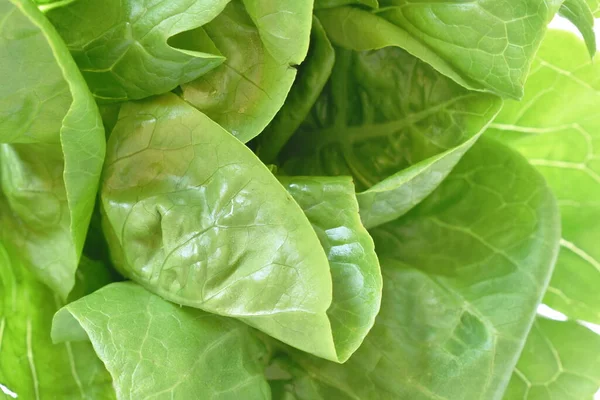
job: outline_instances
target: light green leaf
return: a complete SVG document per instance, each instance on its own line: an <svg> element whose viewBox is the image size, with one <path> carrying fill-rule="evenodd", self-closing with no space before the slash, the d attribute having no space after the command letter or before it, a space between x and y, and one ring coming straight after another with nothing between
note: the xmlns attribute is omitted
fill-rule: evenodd
<svg viewBox="0 0 600 400"><path fill-rule="evenodd" d="M378 49L387 46L398 46L431 65L437 70L468 89L489 91L506 97L521 98L523 94L523 87L534 55L545 33L547 24L553 17L561 4L562 0L509 0L441 1L380 0L380 9L373 12L357 8L345 7L321 10L317 14L334 44L357 50Z"/></svg>
<svg viewBox="0 0 600 400"><path fill-rule="evenodd" d="M264 346L253 336L249 327L236 321L170 303L147 291L137 284L127 282L112 284L59 310L54 319L52 336L55 341L70 340L87 336L113 378L117 399L186 399L199 398L224 399L242 398L250 400L269 399L269 388L263 373L262 359L266 352Z"/></svg>
<svg viewBox="0 0 600 400"><path fill-rule="evenodd" d="M296 75L295 65L300 64L308 52L313 0L232 0L222 13L204 28L219 50L227 59L222 66L192 82L182 85L184 99L192 104L242 141L246 142L258 135L273 118L284 102Z"/></svg>
<svg viewBox="0 0 600 400"><path fill-rule="evenodd" d="M103 101L119 101L142 98L166 92L185 82L189 82L221 64L225 60L200 27L213 20L223 9L230 0L172 0L160 2L149 0L77 0L68 5L50 10L46 13L65 41L96 99Z"/></svg>
<svg viewBox="0 0 600 400"><path fill-rule="evenodd" d="M353 185L350 177L279 177L279 179L303 210L311 223L328 257L333 283L333 301L327 313L331 322L334 342L336 347L337 356L340 361L346 361L360 345L371 328L380 307L382 284L381 273L372 238L361 223Z"/></svg>
<svg viewBox="0 0 600 400"><path fill-rule="evenodd" d="M257 153L263 162L268 163L274 162L278 154L309 113L330 76L334 64L335 54L326 34L317 18L313 16L313 24L309 52L305 61L300 65L296 79L284 104L275 117L258 138L258 148Z"/></svg>
<svg viewBox="0 0 600 400"><path fill-rule="evenodd" d="M598 0L586 0L587 4L595 18L596 18L600 17L600 1Z"/></svg>
<svg viewBox="0 0 600 400"><path fill-rule="evenodd" d="M590 8L585 0L565 0L565 1L559 10L559 14L573 23L582 35L585 41L589 53L592 58L596 54L596 38L594 30L594 17Z"/></svg>
<svg viewBox="0 0 600 400"><path fill-rule="evenodd" d="M600 385L600 336L586 328L574 322L559 322L537 317L504 397L505 400L592 400Z"/></svg>
<svg viewBox="0 0 600 400"><path fill-rule="evenodd" d="M315 9L331 8L354 4L355 5L361 5L373 8L378 8L379 4L378 5L378 0L315 0Z"/></svg>
<svg viewBox="0 0 600 400"><path fill-rule="evenodd" d="M50 290L36 279L19 256L19 250L0 244L0 384L17 395L19 399L72 399L105 400L114 399L114 393L110 376L88 343L72 343L52 344L50 336L52 316L61 305L60 299Z"/></svg>
<svg viewBox="0 0 600 400"><path fill-rule="evenodd" d="M381 310L374 326L363 344L346 364L338 365L290 350L291 357L306 373L304 384L298 385L292 380L287 382L288 388L299 399L449 399L453 400L500 399L515 366L550 276L557 252L560 229L556 204L542 177L518 155L498 143L482 139L469 151L450 175L431 196L404 217L372 231L382 268L384 286Z"/></svg>
<svg viewBox="0 0 600 400"><path fill-rule="evenodd" d="M310 114L286 148L284 170L293 175L353 175L358 190L363 192L358 195L362 220L367 228L398 218L420 202L436 188L476 140L500 109L501 101L497 96L468 91L401 49L391 47L377 51L357 52L337 48L335 66L329 82Z"/></svg>
<svg viewBox="0 0 600 400"><path fill-rule="evenodd" d="M266 167L249 149L209 118L175 96L170 94L142 102L125 104L121 109L120 118L110 137L102 190L104 228L115 264L125 274L153 292L173 302L240 319L278 339L303 350L337 361L327 310L332 300L332 284L328 260L313 229L301 209Z"/></svg>
<svg viewBox="0 0 600 400"><path fill-rule="evenodd" d="M17 247L40 278L64 299L73 287L75 271L77 267L94 202L105 151L104 133L97 107L66 47L52 26L30 0L11 0L0 3L0 14L3 18L0 27L0 69L3 79L0 89L0 165L2 172L2 192L1 209L3 224L14 223L15 230L4 237L13 246Z"/></svg>
<svg viewBox="0 0 600 400"><path fill-rule="evenodd" d="M493 124L489 134L508 143L529 159L545 177L557 198L562 217L562 250L544 303L572 318L600 323L600 241L600 145L600 65L590 60L583 42L571 33L560 31L551 31L542 45L526 87L526 97L522 103L508 102Z"/></svg>

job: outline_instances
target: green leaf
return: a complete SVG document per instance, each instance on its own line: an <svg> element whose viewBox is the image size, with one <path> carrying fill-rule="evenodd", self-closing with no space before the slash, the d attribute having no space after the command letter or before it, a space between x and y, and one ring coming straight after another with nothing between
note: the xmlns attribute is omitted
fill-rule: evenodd
<svg viewBox="0 0 600 400"><path fill-rule="evenodd" d="M554 275L543 303L573 318L600 323L600 246L600 224L600 119L597 112L600 106L600 65L590 60L583 42L571 33L560 31L550 31L541 48L526 87L526 97L522 103L508 102L491 127L490 134L508 143L529 159L545 177L557 198L562 217L562 247Z"/></svg>
<svg viewBox="0 0 600 400"><path fill-rule="evenodd" d="M292 380L287 382L288 389L299 399L440 399L467 400L478 398L493 400L500 398L514 368L550 276L557 253L560 228L555 200L540 175L518 155L493 141L481 139L433 194L404 217L372 231L384 278L383 301L375 325L357 352L343 366L290 350L294 362L305 371L305 384L300 385Z"/></svg>
<svg viewBox="0 0 600 400"><path fill-rule="evenodd" d="M586 0L586 2L592 13L595 18L596 18L600 17L600 1L598 0Z"/></svg>
<svg viewBox="0 0 600 400"><path fill-rule="evenodd" d="M222 126L243 142L247 142L259 134L273 118L284 102L296 75L295 65L300 64L305 57L308 50L313 4L312 0L280 0L276 1L256 0L232 0L222 13L210 23L204 27L206 32L226 59L222 66L192 82L182 85L184 99L189 102Z"/></svg>
<svg viewBox="0 0 600 400"><path fill-rule="evenodd" d="M89 344L68 342L56 345L51 342L50 333L53 314L61 307L61 300L50 290L33 276L25 262L19 256L19 250L0 244L0 383L17 395L19 399L87 399L91 400L114 399L111 378Z"/></svg>
<svg viewBox="0 0 600 400"><path fill-rule="evenodd" d="M379 8L378 0L315 0L315 9L331 8L354 4L355 5L362 5L368 7L375 8Z"/></svg>
<svg viewBox="0 0 600 400"><path fill-rule="evenodd" d="M52 336L55 341L81 339L87 336L113 378L117 399L130 399L154 398L163 399L186 399L197 398L200 393L203 398L220 399L269 399L269 388L264 377L262 359L266 352L263 344L253 336L249 327L233 320L205 313L199 310L181 307L163 300L131 282L112 284L59 310L54 319Z"/></svg>
<svg viewBox="0 0 600 400"><path fill-rule="evenodd" d="M221 64L225 60L200 27L212 20L223 10L229 0L171 0L167 2L158 2L150 0L79 0L65 6L48 11L47 15L63 38L82 72L94 96L101 101L119 101L142 98L166 92L185 82L189 82ZM190 31L194 34L184 34Z"/></svg>
<svg viewBox="0 0 600 400"><path fill-rule="evenodd" d="M2 173L2 199L0 203L2 225L11 224L15 229L3 238L18 249L40 278L64 299L72 289L75 280L74 274L77 267L94 202L105 151L104 135L99 113L93 99L67 49L55 30L33 3L28 0L12 0L0 3L0 14L3 18L0 28L0 69L4 78L0 90L0 166Z"/></svg>
<svg viewBox="0 0 600 400"><path fill-rule="evenodd" d="M305 61L300 65L296 79L284 104L273 120L260 135L257 153L263 162L268 163L274 162L278 154L309 113L331 74L335 58L335 53L318 19L314 16L309 52Z"/></svg>
<svg viewBox="0 0 600 400"><path fill-rule="evenodd" d="M589 53L592 58L596 54L596 38L594 30L594 17L590 8L585 0L565 0L560 9L559 10L559 14L573 23L582 35L585 41Z"/></svg>
<svg viewBox="0 0 600 400"><path fill-rule="evenodd" d="M398 218L420 202L435 189L477 139L500 109L501 101L497 96L468 91L401 49L390 47L382 50L358 52L336 48L336 63L330 80L309 116L284 151L284 171L296 175L353 175L358 190L363 192L358 195L362 220L367 228Z"/></svg>
<svg viewBox="0 0 600 400"><path fill-rule="evenodd" d="M356 50L378 49L387 46L398 46L431 65L437 70L468 89L488 91L505 97L522 98L523 88L532 60L545 33L547 24L557 12L561 0L440 1L380 0L380 9L373 12L357 8L343 7L318 11L317 14L334 44Z"/></svg>
<svg viewBox="0 0 600 400"><path fill-rule="evenodd" d="M592 399L600 384L600 336L586 328L574 322L559 322L537 317L504 397L505 400L573 400Z"/></svg>
<svg viewBox="0 0 600 400"><path fill-rule="evenodd" d="M329 359L337 360L327 312L332 300L332 284L328 261L317 236L301 209L266 167L250 150L209 118L172 94L141 102L124 104L121 109L120 118L110 137L102 190L104 229L115 265L125 274L153 292L173 302L198 308L214 313L237 318L291 345Z"/></svg>
<svg viewBox="0 0 600 400"><path fill-rule="evenodd" d="M381 273L372 238L361 223L353 185L350 177L279 177L279 179L303 210L311 223L328 257L333 283L333 301L327 313L331 322L333 335L337 356L340 361L346 361L358 348L373 325L376 316L380 308L382 284Z"/></svg>

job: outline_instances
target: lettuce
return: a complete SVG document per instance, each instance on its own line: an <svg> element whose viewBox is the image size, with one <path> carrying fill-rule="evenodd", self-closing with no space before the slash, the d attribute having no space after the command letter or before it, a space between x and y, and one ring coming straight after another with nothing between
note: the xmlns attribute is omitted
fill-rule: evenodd
<svg viewBox="0 0 600 400"><path fill-rule="evenodd" d="M468 1L345 0L1 0L0 5L0 377L0 391L10 399L143 399L358 400L591 399L600 387L600 337L590 329L600 322L600 161L599 146L600 68L594 60L596 42L593 27L600 5L594 0L486 0ZM581 35L547 29L548 22L559 17L569 21ZM560 314L560 320L551 320L538 312L542 304Z"/></svg>

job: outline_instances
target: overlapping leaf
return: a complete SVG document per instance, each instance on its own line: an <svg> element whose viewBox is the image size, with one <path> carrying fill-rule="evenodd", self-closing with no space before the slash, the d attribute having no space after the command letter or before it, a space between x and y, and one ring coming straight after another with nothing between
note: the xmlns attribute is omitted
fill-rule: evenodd
<svg viewBox="0 0 600 400"><path fill-rule="evenodd" d="M276 157L309 113L329 78L334 64L335 54L330 42L318 19L313 18L313 26L311 32L311 39L309 52L305 61L300 65L297 77L285 102L273 120L260 135L257 153L265 163L271 163L276 161Z"/></svg>
<svg viewBox="0 0 600 400"><path fill-rule="evenodd" d="M572 318L600 323L600 279L600 207L600 121L597 110L600 105L600 67L590 60L583 42L569 32L551 31L541 48L526 87L526 96L522 103L508 102L492 126L490 134L508 143L526 157L544 176L558 199L562 218L562 231L561 250L556 270L544 302Z"/></svg>
<svg viewBox="0 0 600 400"><path fill-rule="evenodd" d="M106 233L115 263L125 274L166 299L214 313L237 318L293 346L332 360L343 361L358 346L378 308L377 283L378 267L368 235L359 223L353 190L347 184L340 200L354 219L342 214L354 226L346 226L344 219L328 240L332 261L348 260L336 252L336 240L341 241L342 249L364 246L354 257L365 257L362 266L368 260L376 264L365 275L355 274L356 279L364 279L366 295L371 300L369 314L356 324L354 336L336 348L331 325L327 313L332 300L332 279L328 259L313 228L301 209L271 173L250 150L207 117L173 95L166 95L152 100L124 105L110 139L102 192ZM315 221L316 225L331 228L328 221ZM347 263L348 275L354 274L355 265ZM364 289L356 282L357 290Z"/></svg>
<svg viewBox="0 0 600 400"><path fill-rule="evenodd" d="M520 98L523 94L523 87L534 55L544 35L548 23L558 11L561 1L545 0L512 0L438 1L380 0L380 9L374 12L358 8L348 7L320 10L317 14L335 44L356 50L378 49L387 46L398 46L431 65L437 70L469 89L489 91L507 97Z"/></svg>
<svg viewBox="0 0 600 400"><path fill-rule="evenodd" d="M357 52L336 48L336 62L330 81L308 117L289 144L283 157L285 170L292 174L325 175L350 175L354 177L357 189L364 192L358 194L362 220L368 228L393 220L407 212L435 189L477 139L499 110L502 101L496 96L468 91L401 49L391 47L377 51Z"/></svg>
<svg viewBox="0 0 600 400"><path fill-rule="evenodd" d="M41 279L63 298L67 297L75 281L74 274L78 264L94 202L105 151L104 136L99 113L88 90L67 49L54 29L30 0L11 0L0 3L0 70L4 79L0 89L0 165L2 172L2 197L0 204L3 225L13 223L14 230L3 237L16 247Z"/></svg>
<svg viewBox="0 0 600 400"><path fill-rule="evenodd" d="M103 101L118 101L142 98L171 90L180 84L194 79L221 64L224 59L206 34L200 27L215 18L227 4L229 0L174 0L166 2L122 0L77 0L65 6L48 11L47 15L64 39L96 99ZM177 34L194 30L192 35L179 37Z"/></svg>
<svg viewBox="0 0 600 400"><path fill-rule="evenodd" d="M402 218L372 231L382 266L384 285L382 308L374 327L359 350L342 366L298 353L291 352L293 362L300 371L299 379L282 380L279 385L298 399L471 399L475 398L500 399L522 349L538 305L550 276L558 249L559 223L555 200L541 177L524 159L495 142L481 140L463 159L441 186L419 206Z"/></svg>
<svg viewBox="0 0 600 400"><path fill-rule="evenodd" d="M259 134L272 119L283 104L296 75L295 66L303 61L308 50L313 4L313 0L232 0L222 13L210 23L203 28L226 59L222 66L192 82L182 86L184 98L243 142L248 141Z"/></svg>
<svg viewBox="0 0 600 400"><path fill-rule="evenodd" d="M18 398L27 399L50 399L67 398L93 400L115 399L111 379L89 343L72 343L52 344L50 336L52 317L62 304L59 298L33 275L20 257L19 250L0 244L0 383ZM79 292L83 294L86 290L84 285Z"/></svg>

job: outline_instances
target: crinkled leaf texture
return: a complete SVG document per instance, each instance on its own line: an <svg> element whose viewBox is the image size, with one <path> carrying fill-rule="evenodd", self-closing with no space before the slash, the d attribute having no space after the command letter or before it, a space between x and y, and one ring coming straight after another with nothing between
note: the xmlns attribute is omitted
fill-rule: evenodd
<svg viewBox="0 0 600 400"><path fill-rule="evenodd" d="M344 361L361 342L378 307L378 265L367 233L358 221L356 201L349 181L341 194L347 214L331 216L340 219L339 226L328 226L329 221L315 221L316 225L332 228L329 254L324 251L317 235L303 211L266 167L248 148L203 114L172 94L148 100L124 105L110 139L102 190L104 226L115 264L125 274L151 291L171 301L218 314L237 318L292 346L331 360ZM371 299L369 315L357 322L355 334L336 346L328 313L332 300L332 281L328 255L336 262L358 257L366 260L347 264L347 278L365 279L365 296ZM373 262L365 277L360 270L367 259ZM356 251L349 255L336 253L337 239L342 249ZM359 290L363 289L361 282L351 282Z"/></svg>
<svg viewBox="0 0 600 400"><path fill-rule="evenodd" d="M166 92L185 82L192 80L221 64L224 59L200 27L215 18L227 4L229 0L173 0L157 2L150 0L77 0L65 6L48 11L47 15L65 41L94 95L99 101L119 101L142 98ZM193 30L193 37L184 36L179 40L171 41L177 34Z"/></svg>
<svg viewBox="0 0 600 400"><path fill-rule="evenodd" d="M64 299L73 288L75 274L93 207L105 151L104 135L101 120L95 103L66 47L52 26L30 0L11 0L0 3L1 22L0 27L0 68L3 78L0 88L0 160L2 193L0 201L2 225L12 224L13 230L3 238L18 250L41 279Z"/></svg>
<svg viewBox="0 0 600 400"><path fill-rule="evenodd" d="M0 383L21 399L71 399L104 400L114 399L114 392L110 376L89 343L74 343L68 342L57 344L51 343L50 332L53 314L61 307L62 301L47 287L38 281L21 258L18 249L0 243Z"/></svg>
<svg viewBox="0 0 600 400"><path fill-rule="evenodd" d="M313 0L232 0L222 13L210 23L204 26L206 32L226 59L222 66L192 82L182 86L184 98L243 142L249 141L263 130L282 106L296 76L295 66L303 61L307 54L311 27Z"/></svg>
<svg viewBox="0 0 600 400"><path fill-rule="evenodd" d="M373 11L352 7L342 7L317 11L317 15L325 27L331 39L335 44L356 50L378 49L387 46L399 46L465 87L474 90L485 90L505 97L520 98L523 94L523 88L532 60L545 33L547 25L559 9L562 0L508 0L444 1L380 0L380 9Z"/></svg>
<svg viewBox="0 0 600 400"><path fill-rule="evenodd" d="M266 352L264 345L254 336L248 326L237 321L170 303L131 282L123 282L109 285L94 293L67 305L55 315L52 336L55 341L89 339L98 355L112 376L117 399L179 399L184 400L196 398L227 399L237 398L252 400L270 399L270 391L263 372L263 358Z"/></svg>
<svg viewBox="0 0 600 400"><path fill-rule="evenodd" d="M583 326L571 321L562 322L537 317L527 341L503 400L573 400L592 399L600 384L600 336Z"/></svg>
<svg viewBox="0 0 600 400"><path fill-rule="evenodd" d="M329 82L310 113L284 151L284 168L287 173L301 175L353 175L358 191L361 217L366 227L370 228L398 218L419 203L437 187L476 140L501 108L501 99L493 95L468 91L401 49L392 46L381 50L358 52L337 48L335 66Z"/></svg>
<svg viewBox="0 0 600 400"><path fill-rule="evenodd" d="M545 298L544 303L574 319L600 323L600 226L600 128L600 66L590 60L583 42L572 34L560 31L551 31L542 45L526 87L526 96L522 103L508 102L493 124L490 134L508 143L526 157L544 176L558 199L562 218L562 231L561 250L554 275Z"/></svg>
<svg viewBox="0 0 600 400"><path fill-rule="evenodd" d="M430 197L402 218L372 230L382 267L384 283L382 306L373 328L358 351L343 366L293 351L288 351L296 370L290 368L291 379L283 379L274 385L300 399L449 399L454 400L501 399L535 316L536 310L550 277L558 249L560 226L555 200L541 176L517 154L498 143L483 138L469 151L450 175Z"/></svg>

